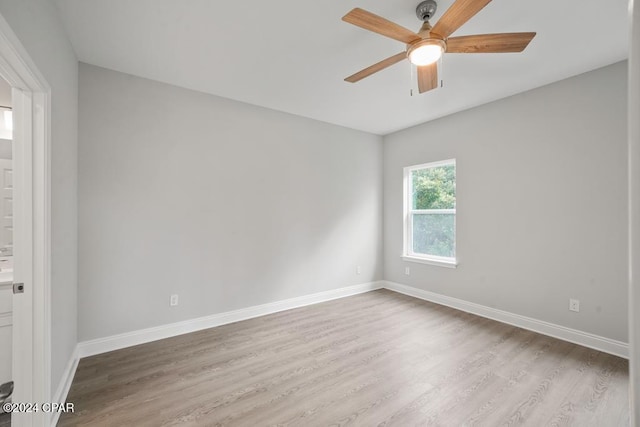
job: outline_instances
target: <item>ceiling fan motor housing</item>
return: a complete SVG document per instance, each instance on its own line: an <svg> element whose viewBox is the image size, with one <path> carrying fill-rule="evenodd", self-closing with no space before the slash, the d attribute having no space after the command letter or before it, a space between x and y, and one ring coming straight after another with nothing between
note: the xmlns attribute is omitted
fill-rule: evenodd
<svg viewBox="0 0 640 427"><path fill-rule="evenodd" d="M418 4L416 8L416 15L421 21L426 22L433 17L435 13L437 8L437 4L435 0L425 0Z"/></svg>

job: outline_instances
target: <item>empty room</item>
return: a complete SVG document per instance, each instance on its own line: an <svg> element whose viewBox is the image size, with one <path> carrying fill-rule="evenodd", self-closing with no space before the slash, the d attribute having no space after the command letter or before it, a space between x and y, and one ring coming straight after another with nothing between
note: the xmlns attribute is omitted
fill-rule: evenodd
<svg viewBox="0 0 640 427"><path fill-rule="evenodd" d="M25 0L0 2L0 60L3 160L0 181L0 426L498 426L640 426L637 321L640 236L640 9L631 1L415 0L301 1Z"/></svg>

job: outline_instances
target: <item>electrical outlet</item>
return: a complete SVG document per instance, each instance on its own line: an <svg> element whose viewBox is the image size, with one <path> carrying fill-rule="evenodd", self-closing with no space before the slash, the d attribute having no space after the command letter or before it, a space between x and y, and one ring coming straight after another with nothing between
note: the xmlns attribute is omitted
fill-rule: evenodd
<svg viewBox="0 0 640 427"><path fill-rule="evenodd" d="M178 304L178 295L176 294L172 294L170 298L170 306L177 306Z"/></svg>
<svg viewBox="0 0 640 427"><path fill-rule="evenodd" d="M410 275L410 267L405 267L405 275Z"/></svg>
<svg viewBox="0 0 640 427"><path fill-rule="evenodd" d="M570 299L569 302L569 309L570 311L579 312L580 310L580 301L576 299Z"/></svg>
<svg viewBox="0 0 640 427"><path fill-rule="evenodd" d="M358 265L356 268L356 274L359 275L361 274L361 266Z"/></svg>

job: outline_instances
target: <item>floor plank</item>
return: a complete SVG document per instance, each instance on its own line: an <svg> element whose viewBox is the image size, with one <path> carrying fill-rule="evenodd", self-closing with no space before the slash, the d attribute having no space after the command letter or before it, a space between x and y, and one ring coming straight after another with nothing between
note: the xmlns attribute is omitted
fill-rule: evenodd
<svg viewBox="0 0 640 427"><path fill-rule="evenodd" d="M624 359L383 289L141 345L80 360L67 401L75 403L76 413L62 415L59 426L242 426L281 425L300 426L351 425L406 426L410 425L465 426L523 425L528 426L629 426L628 385L628 363Z"/></svg>

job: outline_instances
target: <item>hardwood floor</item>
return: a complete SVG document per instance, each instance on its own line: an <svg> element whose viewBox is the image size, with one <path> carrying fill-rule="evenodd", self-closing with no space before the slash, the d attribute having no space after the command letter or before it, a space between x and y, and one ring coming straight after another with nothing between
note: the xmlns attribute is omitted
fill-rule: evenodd
<svg viewBox="0 0 640 427"><path fill-rule="evenodd" d="M379 290L124 349L81 360L67 400L75 403L76 413L62 415L59 426L256 426L279 425L306 426L404 426L423 425L446 426L629 426L628 383L628 363L624 359L386 290Z"/></svg>

